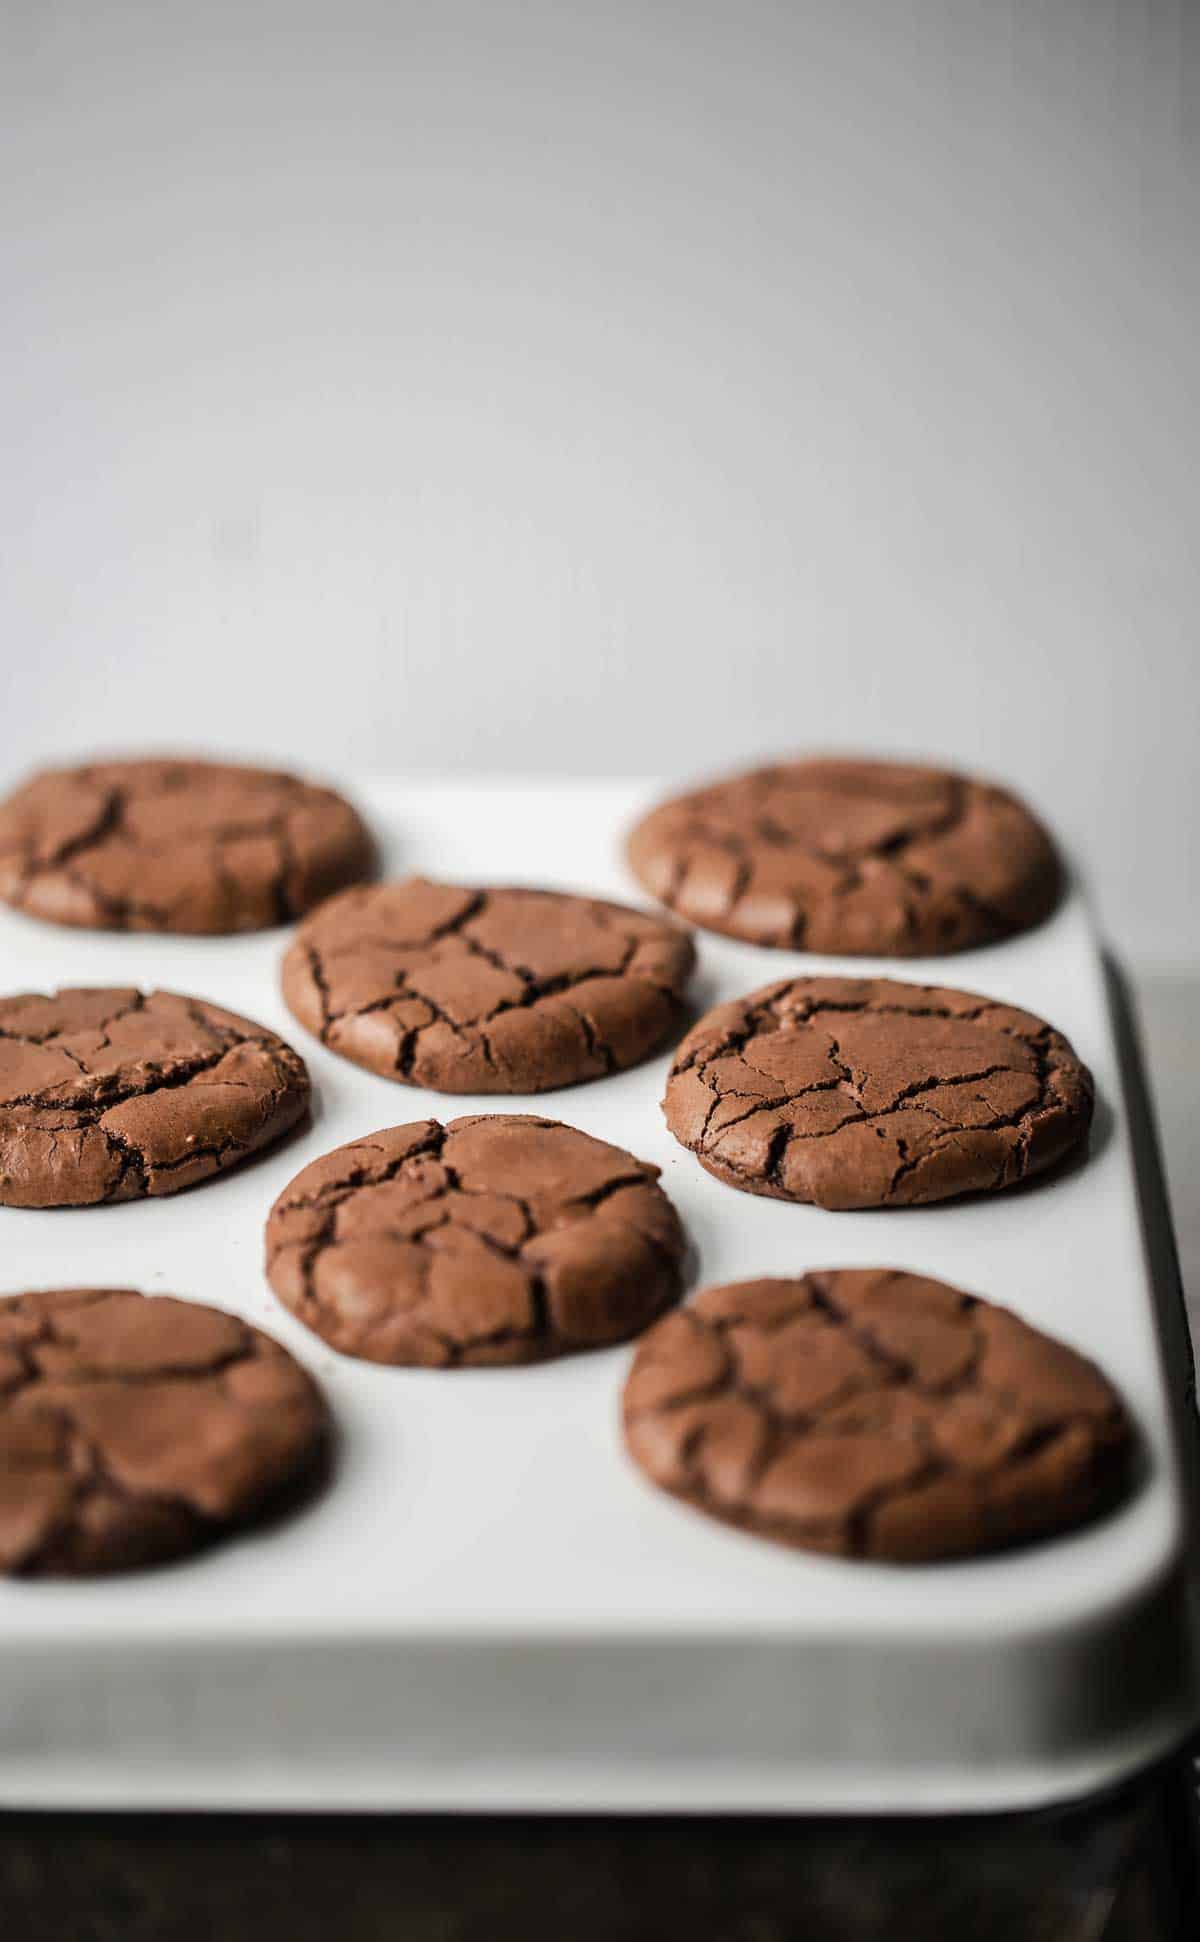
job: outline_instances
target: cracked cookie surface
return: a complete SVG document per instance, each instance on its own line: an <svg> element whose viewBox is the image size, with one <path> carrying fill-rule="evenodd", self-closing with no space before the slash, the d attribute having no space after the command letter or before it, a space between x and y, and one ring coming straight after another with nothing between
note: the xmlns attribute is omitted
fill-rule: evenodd
<svg viewBox="0 0 1200 1942"><path fill-rule="evenodd" d="M669 1129L717 1178L748 1192L838 1209L913 1205L1010 1186L1049 1167L1087 1135L1093 1108L1092 1076L1063 1036L1031 1013L969 993L890 980L813 977L775 983L709 1012L680 1044L662 1102Z"/></svg>
<svg viewBox="0 0 1200 1942"><path fill-rule="evenodd" d="M276 1200L266 1230L267 1277L279 1298L309 1327L344 1354L382 1363L439 1367L527 1363L619 1341L639 1331L681 1294L684 1238L677 1214L657 1182L659 1169L565 1124L528 1115L493 1114L413 1123L379 1131L336 1150L305 1167Z"/></svg>
<svg viewBox="0 0 1200 1942"><path fill-rule="evenodd" d="M106 762L37 774L0 805L0 898L41 919L84 928L222 935L272 926L299 916L332 892L368 874L373 860L370 838L356 811L336 793L285 774L242 766L186 760L146 759Z"/></svg>
<svg viewBox="0 0 1200 1942"><path fill-rule="evenodd" d="M700 926L762 945L836 954L906 956L947 953L995 941L1043 921L1059 899L1060 868L1051 838L1023 804L1006 790L947 771L890 762L825 758L782 763L716 782L658 805L637 824L628 841L628 857L642 884L682 917Z"/></svg>
<svg viewBox="0 0 1200 1942"><path fill-rule="evenodd" d="M311 1096L307 1071L299 1055L272 1031L206 1002L166 991L143 994L134 988L83 988L0 998L0 1204L41 1208L91 1205L173 1193L225 1170L280 1136L304 1115Z"/></svg>
<svg viewBox="0 0 1200 1942"><path fill-rule="evenodd" d="M325 904L303 924L284 958L281 987L293 1014L331 1049L385 1077L442 1092L528 1094L603 1076L635 1065L660 1047L678 1021L695 954L691 938L677 925L610 902L550 891L453 885L418 878L349 890Z"/></svg>
<svg viewBox="0 0 1200 1942"><path fill-rule="evenodd" d="M629 1451L655 1485L723 1521L794 1547L884 1561L913 1562L970 1555L1065 1530L1115 1502L1128 1475L1133 1433L1120 1397L1093 1363L1001 1308L928 1278L895 1270L839 1270L714 1287L654 1326L638 1345L623 1395L624 1430Z"/></svg>
<svg viewBox="0 0 1200 1942"><path fill-rule="evenodd" d="M0 1299L0 1571L33 1575L86 1574L131 1568L177 1557L203 1546L225 1527L240 1524L317 1469L329 1431L325 1406L316 1384L278 1343L229 1313L165 1296L149 1298L129 1289L72 1289L27 1293Z"/></svg>

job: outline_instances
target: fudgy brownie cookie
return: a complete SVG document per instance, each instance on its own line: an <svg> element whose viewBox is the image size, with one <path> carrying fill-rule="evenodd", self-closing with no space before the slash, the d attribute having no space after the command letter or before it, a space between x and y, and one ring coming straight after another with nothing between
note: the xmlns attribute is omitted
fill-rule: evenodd
<svg viewBox="0 0 1200 1942"><path fill-rule="evenodd" d="M232 1315L206 1306L118 1289L76 1289L22 1294L0 1299L0 1571L31 1574L81 1574L118 1570L166 1560L197 1549L226 1527L239 1524L316 1470L327 1436L327 1412L316 1384L277 1342Z"/></svg>
<svg viewBox="0 0 1200 1942"><path fill-rule="evenodd" d="M300 915L329 894L369 873L373 850L366 830L354 809L338 795L285 774L236 765L162 758L104 762L38 774L0 805L0 898L42 919L95 929L220 934L268 927Z"/></svg>
<svg viewBox="0 0 1200 1942"><path fill-rule="evenodd" d="M759 944L837 954L920 955L950 952L1000 939L1038 923L1051 911L1059 894L1060 868L1048 833L1017 798L1005 790L947 771L890 762L824 758L776 764L696 789L652 809L633 829L627 849L634 871L651 892L690 922Z"/></svg>
<svg viewBox="0 0 1200 1942"><path fill-rule="evenodd" d="M912 1205L1014 1184L1048 1167L1086 1137L1093 1109L1092 1076L1064 1037L1034 1015L971 993L886 980L812 977L779 982L711 1010L681 1043L668 1078L663 1110L672 1133L717 1177L748 1192L839 1209Z"/></svg>
<svg viewBox="0 0 1200 1942"><path fill-rule="evenodd" d="M657 1184L658 1169L567 1125L533 1116L500 1114L418 1122L373 1133L310 1163L277 1198L265 1232L270 1286L301 1320L342 1353L384 1363L442 1367L525 1363L615 1342L637 1332L680 1295L684 1237L673 1207Z"/></svg>
<svg viewBox="0 0 1200 1942"><path fill-rule="evenodd" d="M1034 1538L1080 1523L1117 1498L1127 1473L1133 1434L1118 1395L1094 1364L1001 1308L919 1275L889 1270L843 1270L715 1287L655 1325L638 1345L624 1394L625 1435L631 1454L655 1484L714 1517L788 1545L899 1563L962 1556Z"/></svg>
<svg viewBox="0 0 1200 1942"><path fill-rule="evenodd" d="M86 988L0 998L0 1203L24 1207L78 1206L172 1193L228 1168L284 1134L307 1110L311 1088L303 1061L283 1040L259 1025L201 1000L166 992L143 994L135 989Z"/></svg>
<svg viewBox="0 0 1200 1942"><path fill-rule="evenodd" d="M414 879L352 889L326 903L305 921L283 960L283 995L297 1018L333 1050L386 1077L446 1093L535 1093L628 1068L655 1051L677 1024L695 953L690 937L677 925L609 902L549 891L461 886Z"/></svg>

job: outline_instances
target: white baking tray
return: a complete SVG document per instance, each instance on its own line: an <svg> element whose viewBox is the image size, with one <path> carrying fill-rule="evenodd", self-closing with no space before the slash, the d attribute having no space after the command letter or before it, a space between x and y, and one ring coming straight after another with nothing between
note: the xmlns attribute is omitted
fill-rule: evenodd
<svg viewBox="0 0 1200 1942"><path fill-rule="evenodd" d="M849 1264L917 1267L1003 1303L1094 1356L1121 1385L1141 1427L1144 1455L1136 1493L1122 1511L1073 1536L977 1562L898 1569L800 1556L724 1528L653 1492L623 1455L617 1419L628 1347L525 1370L401 1371L338 1358L283 1311L262 1277L262 1226L273 1197L301 1165L332 1146L390 1123L523 1103L438 1096L376 1079L327 1053L291 1020L277 991L284 932L219 941L86 934L0 916L4 989L124 982L180 988L241 1011L285 1033L309 1058L318 1099L312 1128L229 1177L162 1201L64 1213L0 1210L4 1290L60 1284L127 1284L227 1306L279 1335L324 1381L341 1431L336 1479L310 1509L178 1566L104 1581L0 1585L0 1801L19 1806L490 1809L935 1811L1038 1806L1110 1783L1169 1748L1196 1717L1184 1506L1162 1342L1165 1293L1151 1270L1101 956L1079 893L1035 935L949 960L877 965L757 950L700 934L699 1006L797 970L879 970L976 989L1047 1015L1095 1069L1100 1103L1090 1158L1048 1182L992 1198L919 1210L836 1214L748 1197L715 1182L669 1138L659 1108L668 1053L633 1072L542 1097L531 1105L657 1162L694 1242L696 1283ZM622 862L621 834L653 789L572 784L367 786L356 793L383 838L388 871L570 887L639 900Z"/></svg>

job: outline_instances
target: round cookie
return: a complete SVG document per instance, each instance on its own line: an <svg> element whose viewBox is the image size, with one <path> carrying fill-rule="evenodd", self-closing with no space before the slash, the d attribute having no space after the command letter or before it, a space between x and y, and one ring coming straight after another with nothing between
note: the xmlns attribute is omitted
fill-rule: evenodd
<svg viewBox="0 0 1200 1942"><path fill-rule="evenodd" d="M58 923L97 929L225 935L289 921L341 887L368 874L372 864L371 839L354 809L337 794L282 773L228 764L162 758L104 762L37 774L0 805L0 897L32 915Z"/></svg>
<svg viewBox="0 0 1200 1942"><path fill-rule="evenodd" d="M657 1183L658 1169L569 1126L528 1115L499 1114L417 1122L376 1132L327 1154L303 1169L279 1197L266 1224L266 1268L272 1289L302 1321L341 1352L375 1362L438 1367L527 1363L619 1341L639 1331L681 1294L684 1238L675 1210Z"/></svg>
<svg viewBox="0 0 1200 1942"><path fill-rule="evenodd" d="M178 994L122 988L84 988L0 998L0 1203L21 1207L81 1206L173 1193L228 1168L284 1134L307 1110L311 1089L303 1060L283 1040L264 1028L212 1004Z"/></svg>
<svg viewBox="0 0 1200 1942"><path fill-rule="evenodd" d="M882 1561L911 1562L971 1555L1068 1529L1113 1503L1127 1478L1132 1447L1131 1426L1117 1393L1093 1363L1005 1310L931 1279L895 1270L841 1270L715 1287L655 1325L638 1346L624 1391L624 1429L629 1451L654 1484L720 1520L791 1546Z"/></svg>
<svg viewBox="0 0 1200 1942"><path fill-rule="evenodd" d="M148 1298L129 1289L75 1289L21 1294L0 1299L0 1571L33 1575L98 1573L145 1565L195 1551L226 1527L239 1524L316 1471L328 1437L325 1405L314 1382L279 1344L231 1314L164 1296Z"/></svg>
<svg viewBox="0 0 1200 1942"><path fill-rule="evenodd" d="M637 824L628 841L629 861L644 886L688 921L756 944L834 954L904 956L947 953L998 940L1038 923L1050 913L1060 893L1060 870L1052 839L1020 801L1006 790L940 769L874 760L819 758L776 764L704 786L656 807Z"/></svg>
<svg viewBox="0 0 1200 1942"><path fill-rule="evenodd" d="M710 1011L681 1043L668 1077L663 1110L672 1133L715 1177L748 1192L835 1209L906 1206L1007 1187L1049 1167L1087 1135L1093 1108L1092 1076L1063 1036L1030 1013L973 994L888 980L811 977L775 983Z"/></svg>
<svg viewBox="0 0 1200 1942"><path fill-rule="evenodd" d="M551 891L449 885L414 877L402 882L352 888L325 904L304 922L283 961L282 991L294 1015L333 1050L384 1076L442 1092L529 1094L606 1075L638 1063L661 1045L678 1022L695 952L690 936L673 923L619 905Z"/></svg>

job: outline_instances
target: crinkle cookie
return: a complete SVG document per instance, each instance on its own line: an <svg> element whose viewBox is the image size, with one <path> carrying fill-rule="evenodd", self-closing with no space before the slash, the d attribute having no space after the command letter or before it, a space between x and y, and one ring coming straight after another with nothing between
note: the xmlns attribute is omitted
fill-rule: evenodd
<svg viewBox="0 0 1200 1942"><path fill-rule="evenodd" d="M836 1209L907 1206L1011 1186L1045 1169L1085 1139L1093 1113L1092 1075L1063 1036L1033 1014L971 993L886 980L813 977L783 981L711 1010L682 1041L668 1077L663 1110L672 1133L714 1176L747 1192Z"/></svg>
<svg viewBox="0 0 1200 1942"><path fill-rule="evenodd" d="M840 1270L714 1287L656 1324L638 1344L624 1393L624 1435L634 1459L657 1486L717 1519L793 1547L869 1559L911 1562L970 1555L1065 1530L1115 1502L1127 1477L1133 1440L1130 1422L1116 1391L1091 1361L997 1306L931 1279L898 1270Z"/></svg>
<svg viewBox="0 0 1200 1942"><path fill-rule="evenodd" d="M228 1169L284 1134L307 1111L311 1090L305 1064L287 1043L265 1028L199 999L168 992L143 993L133 988L80 988L0 999L0 1204L41 1208L89 1205L173 1193Z"/></svg>
<svg viewBox="0 0 1200 1942"><path fill-rule="evenodd" d="M944 770L876 760L822 758L775 764L698 788L653 808L634 828L627 846L632 867L645 887L687 921L761 945L840 955L919 956L952 952L1004 938L1043 921L1060 895L1060 866L1050 836L1018 798L1001 788Z"/></svg>
<svg viewBox="0 0 1200 1942"><path fill-rule="evenodd" d="M0 1571L33 1575L101 1573L151 1564L196 1550L227 1529L243 1523L318 1472L329 1432L325 1405L314 1381L278 1343L233 1315L194 1303L122 1289L85 1288L27 1293L0 1299Z"/></svg>
<svg viewBox="0 0 1200 1942"><path fill-rule="evenodd" d="M356 811L338 794L283 773L223 763L155 758L103 762L39 773L0 805L0 897L35 917L90 929L218 934L255 930L291 920L336 890L369 874L374 857L369 836Z"/></svg>
<svg viewBox="0 0 1200 1942"><path fill-rule="evenodd" d="M657 1184L658 1168L565 1124L532 1116L495 1114L411 1123L369 1134L306 1166L276 1200L266 1230L267 1276L275 1292L302 1321L344 1354L384 1363L451 1368L467 1365L527 1363L620 1341L641 1329L681 1295L684 1236L672 1204Z"/></svg>
<svg viewBox="0 0 1200 1942"><path fill-rule="evenodd" d="M385 1077L446 1093L531 1094L624 1070L655 1052L678 1024L696 952L688 934L674 923L617 904L552 891L451 885L414 877L406 881L354 888L327 902L302 924L283 961L282 991L293 1014L331 1049Z"/></svg>

